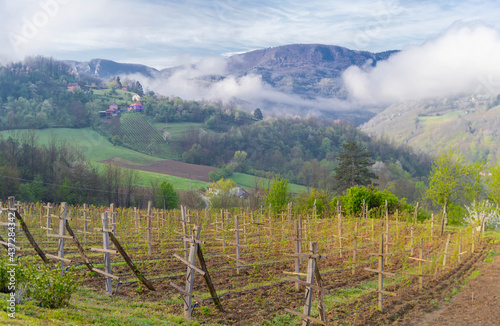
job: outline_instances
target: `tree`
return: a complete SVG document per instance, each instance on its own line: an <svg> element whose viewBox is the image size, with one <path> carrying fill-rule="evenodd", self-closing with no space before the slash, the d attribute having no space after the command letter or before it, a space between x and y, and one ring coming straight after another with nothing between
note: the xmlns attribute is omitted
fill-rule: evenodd
<svg viewBox="0 0 500 326"><path fill-rule="evenodd" d="M256 108L253 113L253 116L255 120L259 121L263 119L263 115L260 109L258 108Z"/></svg>
<svg viewBox="0 0 500 326"><path fill-rule="evenodd" d="M247 153L244 151L236 151L233 158L234 166L236 171L241 172L245 172L247 161L246 163Z"/></svg>
<svg viewBox="0 0 500 326"><path fill-rule="evenodd" d="M349 141L343 144L343 153L339 154L338 159L339 163L337 167L335 167L335 185L338 193L342 193L346 190L357 185L366 186L372 183L371 179L376 179L377 177L369 168L372 164L372 154L366 148L359 145L353 141Z"/></svg>
<svg viewBox="0 0 500 326"><path fill-rule="evenodd" d="M490 200L496 204L498 206L500 206L500 165L494 165L494 166L490 168L490 174L491 174L487 179L487 183L489 190L489 196Z"/></svg>
<svg viewBox="0 0 500 326"><path fill-rule="evenodd" d="M160 184L159 193L160 195L164 201L164 207L167 209L173 209L177 208L179 199L179 194L174 190L173 186L170 182L164 181Z"/></svg>
<svg viewBox="0 0 500 326"><path fill-rule="evenodd" d="M478 197L481 191L480 179L478 178L479 172L482 168L482 164L474 164L470 165L465 162L462 155L455 155L454 151L451 147L448 151L435 158L429 178L429 187L424 195L424 199L429 199L436 205L443 205L443 216L441 224L441 233L443 233L447 218L448 206L474 197Z"/></svg>
<svg viewBox="0 0 500 326"><path fill-rule="evenodd" d="M289 180L281 178L279 174L272 179L266 198L266 202L270 209L275 215L285 210L291 198L291 195L289 191Z"/></svg>

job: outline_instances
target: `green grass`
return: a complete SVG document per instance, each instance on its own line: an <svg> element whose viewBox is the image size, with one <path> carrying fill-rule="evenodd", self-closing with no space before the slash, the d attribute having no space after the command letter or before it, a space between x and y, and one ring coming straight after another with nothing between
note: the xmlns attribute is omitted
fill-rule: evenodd
<svg viewBox="0 0 500 326"><path fill-rule="evenodd" d="M128 107L132 102L131 97L136 94L132 92L128 92L121 90L116 90L116 94L110 95L109 93L109 89L101 89L95 90L94 88L93 92L99 100L104 100L106 103L109 102L108 106L113 102L119 105L119 106L122 111L128 108ZM106 107L102 110L107 109Z"/></svg>
<svg viewBox="0 0 500 326"><path fill-rule="evenodd" d="M179 141L183 135L189 131L192 128L196 130L203 128L206 132L213 132L206 129L203 123L187 122L177 122L175 123L153 123L153 126L159 130L162 133L166 131L170 134L170 139L173 141Z"/></svg>
<svg viewBox="0 0 500 326"><path fill-rule="evenodd" d="M145 171L136 170L139 176L139 181L134 185L138 187L151 188L151 181L157 181L160 183L164 181L171 182L175 190L197 190L203 188L205 189L211 183L196 180L192 180L184 178L163 174ZM101 170L104 164L100 163L94 163Z"/></svg>
<svg viewBox="0 0 500 326"><path fill-rule="evenodd" d="M34 326L43 325L135 325L200 325L195 321L188 322L181 316L175 315L169 311L172 304L165 301L155 302L144 301L139 298L133 300L119 297L110 297L92 290L84 288L80 288L71 298L69 306L61 309L46 309L38 307L32 302L17 305L18 311L16 312L15 319L11 319L5 311L5 303L7 299L7 294L0 294L0 300L3 302L0 314L0 324L5 325L30 325Z"/></svg>
<svg viewBox="0 0 500 326"><path fill-rule="evenodd" d="M258 177L251 175L240 173L235 173L229 178L235 181L239 185L245 188L253 188L257 185L260 188L268 188L270 181L269 179ZM294 184L290 184L290 190L294 193L299 193L303 191L307 191L309 189L304 186Z"/></svg>
<svg viewBox="0 0 500 326"><path fill-rule="evenodd" d="M36 130L39 145L48 145L53 135L57 137L57 142L65 141L70 145L82 149L87 158L93 162L102 161L114 157L118 157L128 161L133 164L143 165L147 165L162 159L143 154L124 147L114 146L110 142L96 132L89 128L74 129L70 128L54 128L48 129ZM1 131L0 133L5 137L9 137L11 131Z"/></svg>
<svg viewBox="0 0 500 326"><path fill-rule="evenodd" d="M90 128L72 129L74 128L51 128L47 129L36 130L39 145L46 145L50 143L51 139L55 136L58 142L66 141L70 145L82 149L86 157L99 168L102 168L102 164L98 162L117 157L127 161L132 164L141 165L148 165L163 159L137 152L133 150L118 146L115 146L106 139ZM166 181L171 182L176 190L185 190L206 188L210 183L156 173L143 171L138 171L140 181L135 185L141 187L150 187L150 180ZM269 184L268 179L241 173L234 173L231 178L240 186L248 188L253 188L257 185L261 188L267 188ZM168 130L174 135L179 135L186 131L189 127L201 127L202 123L174 123L169 125ZM294 193L299 193L303 191L307 191L307 187L294 184L290 184L290 190ZM0 131L0 135L4 137L9 137L13 131ZM160 124L156 123L154 125L158 128Z"/></svg>

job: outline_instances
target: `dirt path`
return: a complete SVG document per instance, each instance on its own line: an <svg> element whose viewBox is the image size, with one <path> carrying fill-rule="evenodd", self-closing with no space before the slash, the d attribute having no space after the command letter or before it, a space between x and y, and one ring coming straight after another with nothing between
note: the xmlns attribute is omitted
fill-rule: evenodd
<svg viewBox="0 0 500 326"><path fill-rule="evenodd" d="M466 326L500 325L500 255L496 254L491 262L484 263L480 268L481 272L480 276L473 279L457 294L452 298L450 302L442 302L439 309L431 313L426 314L418 318L410 325L429 326ZM494 250L498 252L500 246L496 245Z"/></svg>

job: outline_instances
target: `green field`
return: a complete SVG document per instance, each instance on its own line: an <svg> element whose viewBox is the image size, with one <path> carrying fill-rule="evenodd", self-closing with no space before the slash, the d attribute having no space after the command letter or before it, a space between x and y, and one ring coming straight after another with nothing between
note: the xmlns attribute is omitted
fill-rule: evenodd
<svg viewBox="0 0 500 326"><path fill-rule="evenodd" d="M93 92L97 99L99 99L110 103L114 102L120 106L121 110L127 109L129 105L132 104L132 98L135 93L123 91L124 90L116 90L116 94L111 95L110 93L109 95L109 89L101 89L95 90L94 88Z"/></svg>
<svg viewBox="0 0 500 326"><path fill-rule="evenodd" d="M88 159L92 162L96 162L106 160L114 157L118 157L137 165L148 165L161 159L144 154L125 148L117 146L113 146L108 140L97 133L90 128L75 129L67 128L52 128L50 129L36 130L39 145L47 145L54 136L59 143L65 141L70 145L82 149ZM4 137L8 137L12 135L12 131L1 131L0 134Z"/></svg>
<svg viewBox="0 0 500 326"><path fill-rule="evenodd" d="M82 149L88 160L101 169L103 164L98 162L113 158L120 158L127 161L131 164L142 165L148 165L163 159L137 152L133 150L118 146L115 146L106 139L90 128L73 129L69 128L52 128L48 129L36 130L39 145L47 145L55 137L58 143L65 142L72 146ZM195 190L208 187L209 183L195 180L162 174L138 170L140 180L135 186L142 187L150 187L150 182L155 179L160 182L165 181L171 182L176 190ZM246 188L253 188L257 185L260 188L267 188L269 184L268 179L241 173L234 173L231 178L239 185ZM169 125L169 132L178 135L185 131L191 127L201 127L202 123L174 123ZM0 131L0 135L4 137L20 137L24 130L16 130L12 131ZM290 190L294 193L299 193L307 190L307 187L293 184L290 184ZM158 127L159 123L154 126Z"/></svg>
<svg viewBox="0 0 500 326"><path fill-rule="evenodd" d="M204 124L203 123L187 122L177 122L175 123L153 123L153 126L162 132L162 133L166 131L170 134L170 139L173 141L179 141L183 134L185 134L191 128L195 129L199 129L203 128Z"/></svg>
<svg viewBox="0 0 500 326"><path fill-rule="evenodd" d="M269 179L258 177L251 175L240 173L235 173L229 178L235 181L239 185L245 188L254 188L257 183L258 188L267 189L270 183ZM290 184L290 189L292 192L297 194L303 191L307 191L308 188L304 186L294 184Z"/></svg>

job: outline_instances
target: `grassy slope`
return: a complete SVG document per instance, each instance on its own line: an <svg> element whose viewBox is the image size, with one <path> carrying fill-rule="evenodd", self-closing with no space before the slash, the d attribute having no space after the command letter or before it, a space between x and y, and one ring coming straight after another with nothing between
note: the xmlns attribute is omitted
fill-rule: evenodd
<svg viewBox="0 0 500 326"><path fill-rule="evenodd" d="M37 130L38 140L39 144L45 145L50 142L51 137L56 136L59 141L67 141L70 145L82 148L87 158L99 168L102 168L102 164L97 162L102 161L115 157L121 158L133 164L142 165L148 165L154 162L162 159L143 154L129 149L113 145L108 141L90 128L75 129L67 128L56 128L50 129ZM207 187L210 183L150 172L142 171L138 171L140 180L136 185L142 187L150 187L150 180L166 181L171 182L176 190L195 190ZM232 178L236 183L244 187L249 188L255 187L256 180L259 187L263 188L267 188L269 180L264 178L260 178L245 174L239 173L235 173ZM190 127L198 127L202 124L190 123L170 124L168 129L174 137L184 132ZM291 192L298 193L308 188L298 185L290 184ZM12 133L9 131L0 131L0 135L7 137ZM161 124L164 128L166 124Z"/></svg>
<svg viewBox="0 0 500 326"><path fill-rule="evenodd" d="M245 188L252 188L256 186L256 185L260 188L268 188L270 181L269 179L263 178L241 173L234 173L231 179L235 181L239 185ZM294 193L299 193L303 191L307 191L308 188L304 186L294 184L290 184L290 190Z"/></svg>
<svg viewBox="0 0 500 326"><path fill-rule="evenodd" d="M132 163L132 164L147 165L152 163L161 159L150 156L125 148L117 146L113 146L110 142L90 128L75 129L67 128L57 128L53 129L49 129L37 130L38 140L39 144L44 145L48 144L52 136L56 136L58 141L66 141L71 145L83 149L86 156L90 161L95 162L102 161L114 157L119 157ZM5 137L9 136L10 131L1 131L0 133Z"/></svg>
<svg viewBox="0 0 500 326"><path fill-rule="evenodd" d="M500 136L497 131L500 127L500 106L489 108L486 104L476 101L466 101L462 99L454 101L452 105L433 102L427 103L423 102L397 104L390 107L361 127L368 133L380 135L384 134L397 141L419 149L430 154L436 155L452 147L460 150L469 161L485 160L491 162L500 161L500 151L498 147Z"/></svg>
<svg viewBox="0 0 500 326"><path fill-rule="evenodd" d="M181 316L176 316L168 313L168 307L174 303L167 299L162 302L134 301L125 298L115 297L111 298L105 295L92 290L80 287L72 297L69 306L61 309L48 309L37 307L31 302L17 306L16 319L10 319L5 311L0 311L0 324L5 325L30 325L34 326L49 325L121 325L142 325L146 326L163 325L200 325L196 322L188 322ZM1 293L0 300L7 303L7 294ZM175 302L177 305L183 304L181 299L181 303Z"/></svg>

